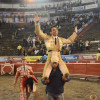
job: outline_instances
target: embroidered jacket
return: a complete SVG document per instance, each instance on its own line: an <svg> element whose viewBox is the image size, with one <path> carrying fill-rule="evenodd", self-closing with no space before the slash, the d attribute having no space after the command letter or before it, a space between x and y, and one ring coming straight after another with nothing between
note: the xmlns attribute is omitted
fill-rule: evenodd
<svg viewBox="0 0 100 100"><path fill-rule="evenodd" d="M45 42L45 43L47 50L60 51L61 51L63 44L68 44L72 43L75 39L77 35L74 31L73 34L67 39L60 37L57 36L57 43L55 46L55 37L54 36L50 36L42 32L41 27L40 29L40 24L35 24L35 31L36 33L39 37L40 38L44 40Z"/></svg>

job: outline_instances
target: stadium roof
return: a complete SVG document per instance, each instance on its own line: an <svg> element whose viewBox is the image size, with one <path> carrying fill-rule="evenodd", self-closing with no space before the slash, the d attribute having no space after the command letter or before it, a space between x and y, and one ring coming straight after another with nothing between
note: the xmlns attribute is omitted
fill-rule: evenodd
<svg viewBox="0 0 100 100"><path fill-rule="evenodd" d="M15 2L16 3L22 1L20 0L0 0L0 2L8 3Z"/></svg>
<svg viewBox="0 0 100 100"><path fill-rule="evenodd" d="M13 3L11 2L15 3L24 2L29 2L30 0L4 0L0 0L0 2L7 3ZM66 0L32 0L30 1L39 1L37 2L41 1L39 2L46 1L56 1L54 2L59 1L68 1Z"/></svg>

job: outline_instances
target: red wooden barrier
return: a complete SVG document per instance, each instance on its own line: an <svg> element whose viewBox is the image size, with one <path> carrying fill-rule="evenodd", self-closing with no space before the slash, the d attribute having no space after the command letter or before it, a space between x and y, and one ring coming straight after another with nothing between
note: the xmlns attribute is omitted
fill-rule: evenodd
<svg viewBox="0 0 100 100"><path fill-rule="evenodd" d="M87 75L87 76L91 75L96 76L100 76L100 61L98 64L98 61L93 63L92 64L90 60L90 62L88 61L82 61L84 62L80 61L82 62L75 61L74 62L68 63L66 64L69 70L70 74L72 74L76 75L74 74L78 75L76 74L83 75ZM38 63L29 63L28 65L32 66L33 71L36 73L42 73L43 72L44 64ZM20 64L22 63L19 64L15 63L14 66L14 73L15 73L17 68L22 65ZM0 74L1 72L1 67L2 63L0 63ZM7 69L4 70L7 72Z"/></svg>
<svg viewBox="0 0 100 100"><path fill-rule="evenodd" d="M94 64L89 63L91 64L87 64L86 69L87 73L86 71L86 75L91 75L100 76L100 64L99 63L97 64L92 63Z"/></svg>

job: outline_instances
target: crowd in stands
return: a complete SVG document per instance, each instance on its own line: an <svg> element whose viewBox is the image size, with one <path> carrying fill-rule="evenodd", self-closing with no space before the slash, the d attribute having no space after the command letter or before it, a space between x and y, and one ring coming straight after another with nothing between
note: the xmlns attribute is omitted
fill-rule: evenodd
<svg viewBox="0 0 100 100"><path fill-rule="evenodd" d="M21 56L42 56L47 55L48 51L46 49L44 42L39 40L39 38L33 37L28 36L30 37L26 40L24 37L22 46L19 44L17 48L18 52L18 55ZM78 52L83 52L85 50L90 50L91 46L89 41L88 40L84 41L80 40L81 41L76 41L72 44L68 44L63 46L61 53L63 55L67 55Z"/></svg>
<svg viewBox="0 0 100 100"><path fill-rule="evenodd" d="M84 26L89 20L93 18L93 15L82 14L82 15L73 16L72 20L71 21L74 25L75 26L79 27L77 28L79 29L83 27L84 27Z"/></svg>
<svg viewBox="0 0 100 100"><path fill-rule="evenodd" d="M30 35L27 34L27 36L24 35L22 41L22 43L19 43L18 47L17 48L19 57L20 56L33 56L33 55L37 56L42 55L42 56L47 54L47 52L44 42L37 37L36 36L34 32L34 21L30 22L27 26L25 23L23 30L31 31L32 34ZM67 15L56 17L51 17L51 20L50 20L46 22L41 22L41 28L45 34L46 33L49 34L50 30L51 27L53 26L57 26L60 33L61 31L62 33L62 27L64 27L68 28L69 23L70 24L71 24L73 28L73 30L76 25L78 28L79 29L83 27L84 27L84 26L91 18L92 20L94 16L93 15L85 14L65 14ZM63 46L61 53L61 54L65 54L63 55L74 53L75 51L79 51L82 52L85 47L87 51L88 49L89 51L90 47L88 39L84 44L82 40L79 41L75 41L75 43L74 43L70 45L70 44ZM18 37L19 32L22 28L21 29L15 24L13 24L15 28L15 26L16 26L15 30L12 35L12 40L16 40L20 39ZM69 31L63 30L63 33L67 33ZM5 23L1 23L0 25L4 24L6 25ZM8 25L10 25L9 23ZM63 37L62 35L61 37ZM67 24L68 22L68 25Z"/></svg>
<svg viewBox="0 0 100 100"><path fill-rule="evenodd" d="M21 55L24 56L34 56L32 55L37 56L42 55L40 56L46 55L46 49L44 44L42 40L41 42L38 37L36 39L35 35L33 38L33 36L29 36L26 40L24 37L23 42L21 47L20 43L17 48L18 52L18 55L21 56Z"/></svg>
<svg viewBox="0 0 100 100"><path fill-rule="evenodd" d="M21 45L19 44L17 48L18 52L18 56L43 56L47 55L48 51L46 49L44 42L39 40L40 39L35 37L31 39L33 40L29 42L28 41L24 39L23 44ZM85 51L88 51L88 53L91 48L92 47L90 41L86 40L86 41L79 40L81 41L76 41L72 44L63 45L63 47L61 53L63 55L68 55L76 53L81 53ZM98 44L98 51L100 54L100 41Z"/></svg>

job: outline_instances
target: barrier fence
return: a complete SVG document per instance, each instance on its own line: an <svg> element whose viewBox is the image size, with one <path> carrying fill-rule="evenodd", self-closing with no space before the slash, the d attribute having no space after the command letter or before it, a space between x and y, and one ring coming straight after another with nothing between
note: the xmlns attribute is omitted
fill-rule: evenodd
<svg viewBox="0 0 100 100"><path fill-rule="evenodd" d="M75 76L81 76L79 75L86 77L94 76L96 77L100 77L100 62L99 58L97 61L96 58L96 54L91 54L93 55L87 54L83 54L81 55L62 55L62 59L64 59L64 61L67 61L66 64L69 70L70 74L70 75ZM24 57L3 57L1 58L0 56L0 74L3 75L7 73L7 74L14 75L16 73L16 69L20 66L21 66L21 59ZM36 62L37 58L41 59L42 57L43 56L39 57L41 56L37 57L35 56L31 57L28 57L32 60L30 62L28 58L28 60L27 64L31 66L35 74L36 72L38 75L38 73L42 74L44 66L45 63L40 62ZM36 61L35 59L33 58L36 58Z"/></svg>

